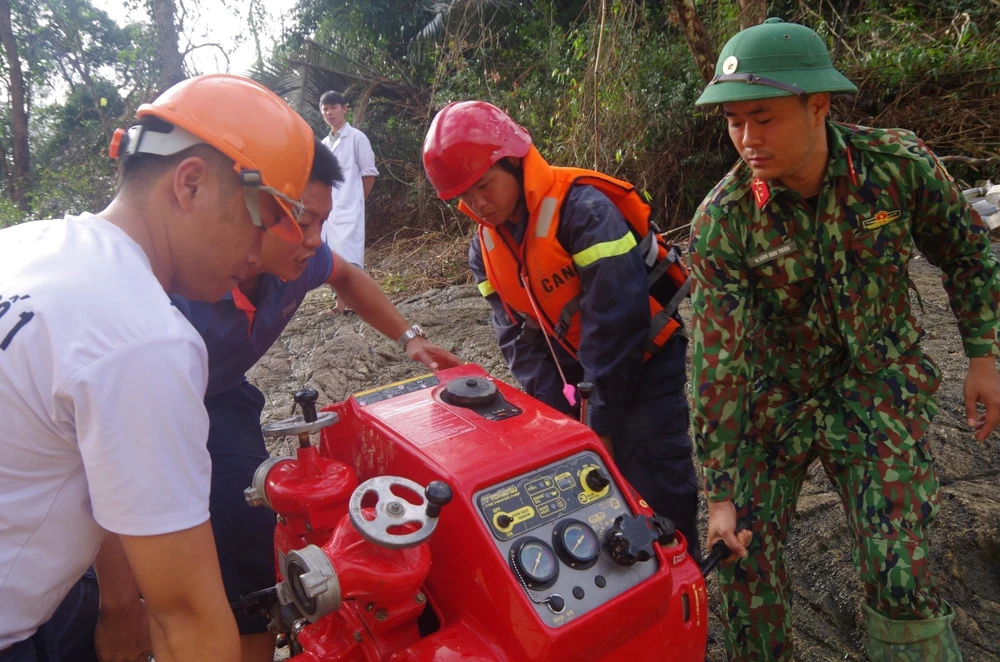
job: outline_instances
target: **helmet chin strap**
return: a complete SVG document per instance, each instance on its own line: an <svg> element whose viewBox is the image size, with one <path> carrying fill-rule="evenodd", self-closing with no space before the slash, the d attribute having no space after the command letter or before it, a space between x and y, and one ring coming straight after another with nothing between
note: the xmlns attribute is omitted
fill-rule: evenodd
<svg viewBox="0 0 1000 662"><path fill-rule="evenodd" d="M733 73L731 74L721 74L715 75L708 85L710 86L722 82L742 82L748 84L761 85L778 89L788 92L802 98L807 97L806 92L797 86L772 79L748 73Z"/></svg>

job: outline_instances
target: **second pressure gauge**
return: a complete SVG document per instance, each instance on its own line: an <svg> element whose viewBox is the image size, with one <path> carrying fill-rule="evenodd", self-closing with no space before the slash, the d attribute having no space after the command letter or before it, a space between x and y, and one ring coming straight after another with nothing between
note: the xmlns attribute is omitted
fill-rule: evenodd
<svg viewBox="0 0 1000 662"><path fill-rule="evenodd" d="M588 525L576 519L565 519L555 529L553 533L553 542L558 555L566 564L578 569L584 569L589 568L595 564L600 552L600 542L594 530Z"/></svg>

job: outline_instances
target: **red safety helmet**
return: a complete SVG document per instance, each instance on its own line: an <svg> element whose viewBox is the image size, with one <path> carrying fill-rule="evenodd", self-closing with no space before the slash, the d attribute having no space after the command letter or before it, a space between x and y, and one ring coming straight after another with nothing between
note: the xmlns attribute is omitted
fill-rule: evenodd
<svg viewBox="0 0 1000 662"><path fill-rule="evenodd" d="M530 135L508 115L493 105L482 101L466 101L450 103L434 117L423 144L423 162L428 177L441 199L446 200L459 196L480 179L493 164L505 157L525 157L532 143Z"/></svg>

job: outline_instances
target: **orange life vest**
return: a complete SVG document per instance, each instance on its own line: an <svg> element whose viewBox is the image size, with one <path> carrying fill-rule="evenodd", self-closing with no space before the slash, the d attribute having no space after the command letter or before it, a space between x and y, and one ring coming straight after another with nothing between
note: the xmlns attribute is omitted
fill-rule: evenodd
<svg viewBox="0 0 1000 662"><path fill-rule="evenodd" d="M494 228L481 222L470 208L460 202L459 209L480 223L479 236L487 280L479 286L484 297L496 290L509 314L513 311L536 323L540 329L560 343L573 357L577 357L581 334L580 309L580 281L576 270L608 255L623 254L637 245L646 264L651 322L646 351L647 359L661 349L674 333L682 330L674 315L680 302L690 291L687 269L680 260L679 250L663 240L649 220L650 209L632 185L604 174L584 169L549 166L533 146L523 160L523 188L529 219L520 247L505 228ZM631 230L622 238L570 255L557 239L564 199L573 185L591 185L607 196L623 215Z"/></svg>

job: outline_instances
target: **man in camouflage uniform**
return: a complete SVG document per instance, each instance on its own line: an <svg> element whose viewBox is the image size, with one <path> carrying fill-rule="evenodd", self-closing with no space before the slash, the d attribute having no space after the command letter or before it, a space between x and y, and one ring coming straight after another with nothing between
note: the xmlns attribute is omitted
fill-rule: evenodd
<svg viewBox="0 0 1000 662"><path fill-rule="evenodd" d="M916 248L940 268L970 363L965 388L967 417L980 442L995 428L1000 410L1000 383L995 364L1000 284L986 229L929 149L910 131L873 129L827 122L831 93L857 91L831 64L825 44L811 29L771 19L734 36L721 53L714 77L697 104L722 104L731 137L743 160L705 198L695 217L692 240L695 444L705 468L709 513L708 544L724 539L742 558L720 570L728 652L738 660L791 660L791 584L783 549L791 517L808 465L818 458L841 497L853 541L852 559L865 585L864 621L869 635L868 654L873 660L961 660L951 625L955 613L934 588L928 568L928 534L939 507L939 487L925 433L935 412L940 372L918 345L922 332L911 312L907 264ZM735 535L736 515L752 517L752 534ZM985 414L977 416L977 403L985 405Z"/></svg>

